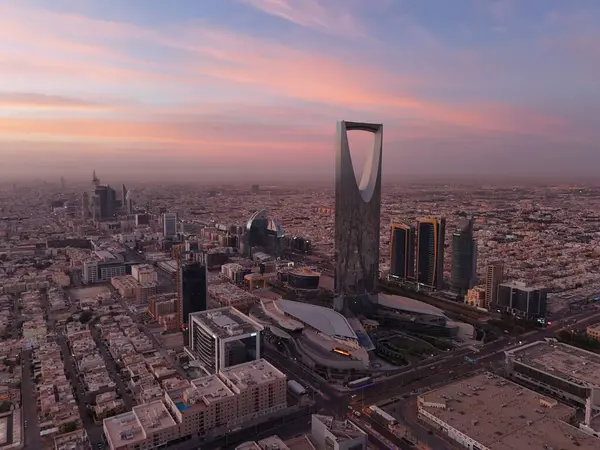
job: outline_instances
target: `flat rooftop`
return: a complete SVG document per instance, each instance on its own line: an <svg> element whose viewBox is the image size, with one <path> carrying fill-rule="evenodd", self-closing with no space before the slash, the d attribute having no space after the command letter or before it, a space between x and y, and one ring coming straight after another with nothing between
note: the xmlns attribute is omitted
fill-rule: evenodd
<svg viewBox="0 0 600 450"><path fill-rule="evenodd" d="M350 420L336 420L333 416L317 415L313 415L312 420L316 419L324 424L336 438L338 442L341 442L354 439L366 434L356 426Z"/></svg>
<svg viewBox="0 0 600 450"><path fill-rule="evenodd" d="M327 335L353 339L357 339L356 334L344 316L330 308L289 300L275 300L275 306L286 314Z"/></svg>
<svg viewBox="0 0 600 450"><path fill-rule="evenodd" d="M270 382L274 380L281 379L286 380L286 375L280 371L264 359L256 360L226 368L220 372L220 376L226 380L230 384L227 384L237 390L242 391L250 387Z"/></svg>
<svg viewBox="0 0 600 450"><path fill-rule="evenodd" d="M235 395L223 382L217 375L211 375L193 380L182 387L172 390L167 393L180 412L189 412L204 408L212 403L219 401L227 397L232 397Z"/></svg>
<svg viewBox="0 0 600 450"><path fill-rule="evenodd" d="M256 442L252 441L248 441L241 444L236 447L235 446L235 450L262 450L261 448Z"/></svg>
<svg viewBox="0 0 600 450"><path fill-rule="evenodd" d="M262 331L263 327L259 324L233 307L225 307L193 313L191 315L191 320L200 324L215 337L222 339L238 336L242 336Z"/></svg>
<svg viewBox="0 0 600 450"><path fill-rule="evenodd" d="M513 356L515 361L580 385L600 387L600 355L593 353L555 341L538 341L513 349L505 353Z"/></svg>
<svg viewBox="0 0 600 450"><path fill-rule="evenodd" d="M146 435L153 434L172 427L176 427L176 423L161 400L157 400L152 402L136 406L130 411L110 418L104 419L104 427L108 434L109 441L114 448L131 445L146 438Z"/></svg>
<svg viewBox="0 0 600 450"><path fill-rule="evenodd" d="M483 445L493 450L531 450L566 449L590 450L599 448L600 440L590 436L562 421L569 419L575 413L574 409L507 380L488 373L479 375L452 383L446 386L429 392L419 397L420 408ZM579 447L573 444L574 440L580 443Z"/></svg>
<svg viewBox="0 0 600 450"><path fill-rule="evenodd" d="M278 435L274 435L258 441L258 445L263 449L272 449L285 450L289 450L289 448L281 438L280 439Z"/></svg>

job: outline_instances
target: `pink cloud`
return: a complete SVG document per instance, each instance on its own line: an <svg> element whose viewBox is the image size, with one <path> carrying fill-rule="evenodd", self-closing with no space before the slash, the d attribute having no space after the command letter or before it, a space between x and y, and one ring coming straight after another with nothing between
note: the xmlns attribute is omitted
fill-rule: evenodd
<svg viewBox="0 0 600 450"><path fill-rule="evenodd" d="M331 34L336 34L349 36L360 37L365 35L364 28L361 23L352 16L347 10L349 3L340 4L334 5L321 0L239 0L246 4L269 15L275 16L304 27L312 28L321 30Z"/></svg>

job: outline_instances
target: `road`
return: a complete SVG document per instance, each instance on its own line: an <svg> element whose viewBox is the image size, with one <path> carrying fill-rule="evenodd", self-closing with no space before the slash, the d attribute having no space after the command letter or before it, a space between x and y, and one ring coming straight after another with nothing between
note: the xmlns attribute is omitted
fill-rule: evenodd
<svg viewBox="0 0 600 450"><path fill-rule="evenodd" d="M96 424L90 412L87 407L89 403L88 394L85 390L82 383L79 378L77 369L66 339L62 331L57 329L56 323L52 315L47 295L42 295L42 306L47 312L47 322L48 330L56 336L56 340L61 349L65 373L69 379L77 402L78 409L83 426L87 433L90 442L95 449L98 443L104 443L104 439L101 424Z"/></svg>
<svg viewBox="0 0 600 450"><path fill-rule="evenodd" d="M40 435L37 406L36 386L33 381L33 375L31 371L32 359L32 350L24 350L22 353L22 361L23 365L21 385L21 394L23 422L23 426L27 425L24 429L25 448L32 450L37 450L42 448L42 443Z"/></svg>
<svg viewBox="0 0 600 450"><path fill-rule="evenodd" d="M111 378L115 383L119 394L123 400L126 410L131 410L135 404L134 400L127 390L127 387L121 378L119 369L115 361L105 345L98 329L94 325L90 325L91 333L95 341L100 354L105 362L107 370Z"/></svg>

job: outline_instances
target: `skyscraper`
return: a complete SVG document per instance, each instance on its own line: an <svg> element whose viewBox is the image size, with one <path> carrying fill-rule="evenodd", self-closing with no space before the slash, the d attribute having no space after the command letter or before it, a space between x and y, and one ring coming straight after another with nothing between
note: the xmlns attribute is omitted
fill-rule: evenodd
<svg viewBox="0 0 600 450"><path fill-rule="evenodd" d="M499 285L503 282L504 274L504 265L500 262L494 262L487 265L486 269L485 290L485 307L489 310L498 303L498 295Z"/></svg>
<svg viewBox="0 0 600 450"><path fill-rule="evenodd" d="M205 311L207 308L207 279L206 266L196 261L181 261L179 268L179 273L177 290L177 301L181 302L179 310L180 314L179 321L183 328L187 328L190 313Z"/></svg>
<svg viewBox="0 0 600 450"><path fill-rule="evenodd" d="M444 263L445 218L418 218L417 223L416 267L416 272L417 282L426 286L437 289L442 289L443 285Z"/></svg>
<svg viewBox="0 0 600 450"><path fill-rule="evenodd" d="M476 249L475 242L473 238L473 228L474 220L466 217L461 217L459 221L458 226L452 236L452 255L451 278L451 290L463 297L476 283Z"/></svg>
<svg viewBox="0 0 600 450"><path fill-rule="evenodd" d="M338 310L343 310L347 304L345 300L367 296L376 291L379 268L380 220L381 188L382 144L383 126L379 124L348 122L342 121L337 124L336 153L335 220L335 291L336 299L333 306ZM357 184L350 152L347 131L355 130L366 131L374 134L374 147L368 158L359 184Z"/></svg>
<svg viewBox="0 0 600 450"><path fill-rule="evenodd" d="M165 237L174 237L177 233L177 213L170 212L172 213L163 213L163 233Z"/></svg>
<svg viewBox="0 0 600 450"><path fill-rule="evenodd" d="M415 230L411 226L404 224L392 224L390 247L390 275L403 280L414 279L415 239Z"/></svg>

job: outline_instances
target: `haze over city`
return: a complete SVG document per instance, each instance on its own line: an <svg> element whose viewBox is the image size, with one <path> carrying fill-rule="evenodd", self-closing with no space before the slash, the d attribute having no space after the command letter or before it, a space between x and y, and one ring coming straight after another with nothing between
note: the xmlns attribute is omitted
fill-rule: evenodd
<svg viewBox="0 0 600 450"><path fill-rule="evenodd" d="M385 123L384 175L417 175L574 176L595 174L599 161L600 56L598 52L600 5L597 1L513 0L402 1L382 0L217 0L164 2L157 0L51 1L27 0L3 2L0 6L0 136L1 176L5 179L57 176L88 178L92 167L115 176L229 180L238 177L263 179L269 176L330 179L333 168L334 121L342 119ZM362 153L372 137L350 135L354 153Z"/></svg>

